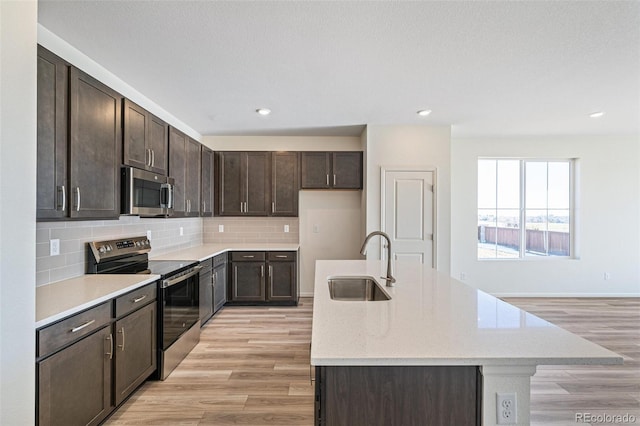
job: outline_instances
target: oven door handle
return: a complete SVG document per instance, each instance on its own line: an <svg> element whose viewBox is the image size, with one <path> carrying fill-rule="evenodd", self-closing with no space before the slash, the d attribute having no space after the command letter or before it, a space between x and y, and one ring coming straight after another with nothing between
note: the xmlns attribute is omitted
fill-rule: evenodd
<svg viewBox="0 0 640 426"><path fill-rule="evenodd" d="M166 288L181 282L199 273L199 271L204 268L201 266L196 266L192 268L191 272L188 273L175 278L164 280L163 280L161 284L161 288Z"/></svg>

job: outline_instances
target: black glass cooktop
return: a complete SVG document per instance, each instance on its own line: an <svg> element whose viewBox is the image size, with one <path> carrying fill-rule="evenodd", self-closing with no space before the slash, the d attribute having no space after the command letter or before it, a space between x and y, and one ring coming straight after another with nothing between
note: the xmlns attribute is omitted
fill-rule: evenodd
<svg viewBox="0 0 640 426"><path fill-rule="evenodd" d="M189 268L197 265L199 261L191 260L187 261L165 260L148 260L148 268L151 274L161 275L162 278L165 278L170 275L181 272Z"/></svg>

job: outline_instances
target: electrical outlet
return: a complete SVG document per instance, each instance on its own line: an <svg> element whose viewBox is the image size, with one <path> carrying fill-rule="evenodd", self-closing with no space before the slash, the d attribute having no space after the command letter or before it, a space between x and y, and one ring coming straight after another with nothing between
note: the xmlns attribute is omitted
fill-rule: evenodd
<svg viewBox="0 0 640 426"><path fill-rule="evenodd" d="M288 224L285 224L284 227L284 232L287 233L288 233L290 229Z"/></svg>
<svg viewBox="0 0 640 426"><path fill-rule="evenodd" d="M517 406L516 393L496 393L496 412L497 424L512 425L517 423Z"/></svg>
<svg viewBox="0 0 640 426"><path fill-rule="evenodd" d="M179 229L179 235L182 236L184 235L184 229L185 228L181 227Z"/></svg>
<svg viewBox="0 0 640 426"><path fill-rule="evenodd" d="M604 280L610 280L611 278L611 274L609 272L605 272L604 275Z"/></svg>
<svg viewBox="0 0 640 426"><path fill-rule="evenodd" d="M152 234L151 230L147 230L146 235L147 235L147 239L150 240L151 240L152 236Z"/></svg>
<svg viewBox="0 0 640 426"><path fill-rule="evenodd" d="M50 256L56 256L60 254L60 240L58 239L53 239L51 240L50 241Z"/></svg>
<svg viewBox="0 0 640 426"><path fill-rule="evenodd" d="M319 233L320 231L320 225L318 224L314 224L313 227L313 233Z"/></svg>
<svg viewBox="0 0 640 426"><path fill-rule="evenodd" d="M223 224L219 224L218 227L218 232L223 233L224 233L224 226Z"/></svg>
<svg viewBox="0 0 640 426"><path fill-rule="evenodd" d="M466 273L464 272L460 272L459 277L460 277L460 281L464 281L466 278Z"/></svg>

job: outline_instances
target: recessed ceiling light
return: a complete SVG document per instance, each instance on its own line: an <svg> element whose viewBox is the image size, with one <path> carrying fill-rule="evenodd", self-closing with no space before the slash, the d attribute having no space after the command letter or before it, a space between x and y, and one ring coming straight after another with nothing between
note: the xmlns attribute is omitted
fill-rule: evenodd
<svg viewBox="0 0 640 426"><path fill-rule="evenodd" d="M427 109L423 109L425 110L421 110L417 111L417 114L420 116L426 117L426 116L430 115L432 111Z"/></svg>
<svg viewBox="0 0 640 426"><path fill-rule="evenodd" d="M260 108L255 111L260 115L261 115L265 116L270 114L271 112L271 110L267 108Z"/></svg>
<svg viewBox="0 0 640 426"><path fill-rule="evenodd" d="M602 117L605 113L604 111L596 111L598 112L594 112L590 114L589 113L589 117L594 118L598 118Z"/></svg>

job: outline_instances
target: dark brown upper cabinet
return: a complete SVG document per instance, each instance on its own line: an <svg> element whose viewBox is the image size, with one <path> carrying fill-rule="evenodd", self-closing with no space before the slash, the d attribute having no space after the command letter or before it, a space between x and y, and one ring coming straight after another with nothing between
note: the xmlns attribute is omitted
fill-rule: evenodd
<svg viewBox="0 0 640 426"><path fill-rule="evenodd" d="M169 175L175 179L174 188L174 216L199 216L200 204L200 183L201 145L177 129L169 127Z"/></svg>
<svg viewBox="0 0 640 426"><path fill-rule="evenodd" d="M37 80L37 219L42 220L60 219L68 217L69 212L68 157L68 132L69 64L63 60L42 47L38 45Z"/></svg>
<svg viewBox="0 0 640 426"><path fill-rule="evenodd" d="M214 202L214 164L215 160L213 151L202 145L201 160L201 186L202 190L200 216L207 217L213 216Z"/></svg>
<svg viewBox="0 0 640 426"><path fill-rule="evenodd" d="M301 185L302 189L362 189L363 163L362 152L338 151L340 152L301 152Z"/></svg>
<svg viewBox="0 0 640 426"><path fill-rule="evenodd" d="M217 184L216 213L221 216L268 216L270 211L271 152L216 152Z"/></svg>
<svg viewBox="0 0 640 426"><path fill-rule="evenodd" d="M271 216L298 216L299 169L299 153L295 152L274 152L272 155L271 197Z"/></svg>
<svg viewBox="0 0 640 426"><path fill-rule="evenodd" d="M69 157L71 198L68 193L66 198L70 200L70 218L97 219L118 219L120 211L120 174L122 138L121 114L122 96L117 92L76 68L70 67L70 130Z"/></svg>
<svg viewBox="0 0 640 426"><path fill-rule="evenodd" d="M154 172L166 176L168 169L168 125L163 121L143 108L127 99L124 99L123 108L124 117L123 122L123 163L130 166Z"/></svg>

